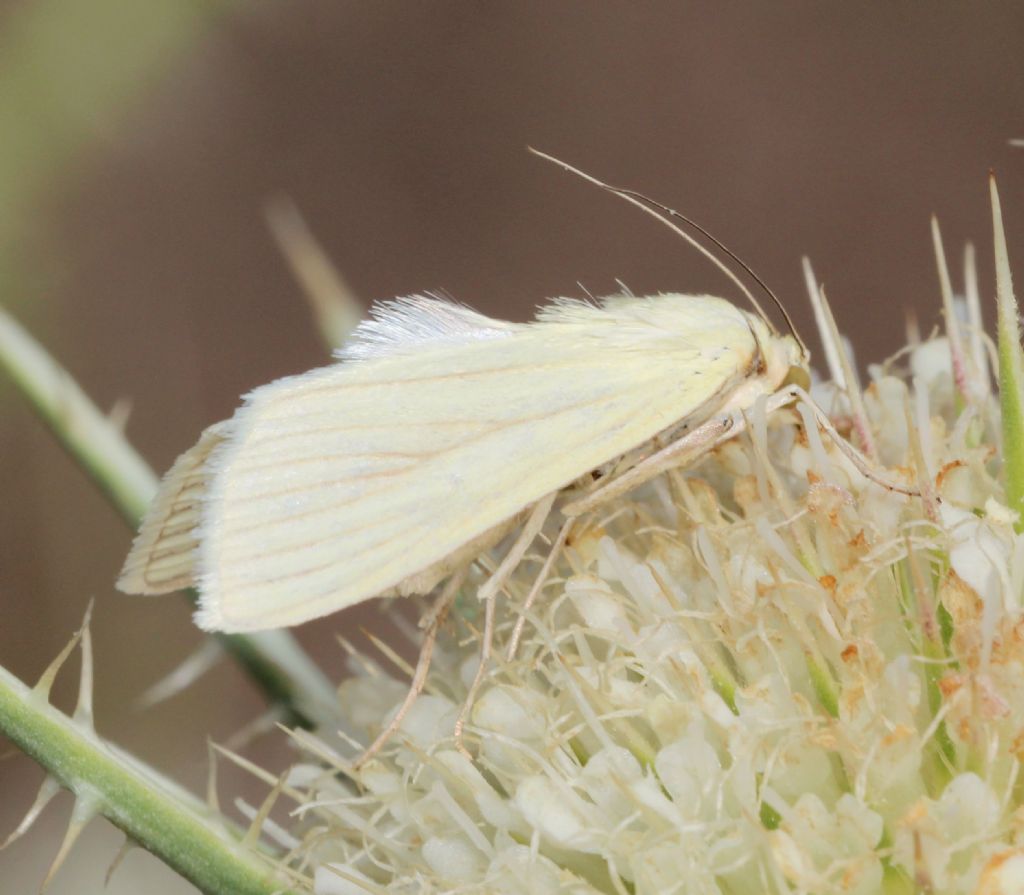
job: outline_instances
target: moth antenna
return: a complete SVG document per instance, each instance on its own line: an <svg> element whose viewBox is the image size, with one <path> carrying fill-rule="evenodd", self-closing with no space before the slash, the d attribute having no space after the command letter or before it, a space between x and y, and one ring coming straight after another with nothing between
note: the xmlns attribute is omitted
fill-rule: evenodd
<svg viewBox="0 0 1024 895"><path fill-rule="evenodd" d="M527 147L530 152L561 167L565 170L629 202L662 223L689 243L717 266L743 293L757 313L774 333L778 331L756 298L732 270L718 257L687 232L672 222L671 218L678 219L698 232L711 242L737 264L761 287L781 313L789 330L805 354L808 350L783 303L759 275L735 253L705 228L687 216L634 190L610 185L557 158L532 147Z"/></svg>
<svg viewBox="0 0 1024 895"><path fill-rule="evenodd" d="M681 220L699 232L740 266L762 289L768 296L784 318L787 328L806 354L807 348L784 304L762 278L738 255L700 224L683 214L659 202L632 190L614 187L608 187L614 193L623 197L635 198L647 202L671 217ZM777 331L773 323L768 319L760 305L750 296L751 301L759 314L773 331Z"/></svg>

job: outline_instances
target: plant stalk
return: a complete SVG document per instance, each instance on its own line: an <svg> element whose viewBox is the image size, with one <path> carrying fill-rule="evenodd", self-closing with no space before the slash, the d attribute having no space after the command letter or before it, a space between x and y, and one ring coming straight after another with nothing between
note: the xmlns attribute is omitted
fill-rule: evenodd
<svg viewBox="0 0 1024 895"><path fill-rule="evenodd" d="M196 886L206 895L268 895L293 891L277 877L268 858L236 841L212 811L168 780L98 737L90 726L76 722L53 707L40 695L0 666L0 730L76 796L79 805L90 806Z"/></svg>
<svg viewBox="0 0 1024 895"><path fill-rule="evenodd" d="M136 529L157 488L157 477L125 438L119 427L101 412L65 370L9 315L0 310L0 363L41 418L46 422L60 443L93 480L132 529ZM279 703L286 711L285 723L307 726L336 724L334 688L288 631L279 630L247 634L214 634L274 705Z"/></svg>

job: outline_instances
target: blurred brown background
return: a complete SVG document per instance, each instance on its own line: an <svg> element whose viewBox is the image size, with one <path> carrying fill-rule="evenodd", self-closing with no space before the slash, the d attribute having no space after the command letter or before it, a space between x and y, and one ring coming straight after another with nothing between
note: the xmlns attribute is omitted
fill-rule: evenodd
<svg viewBox="0 0 1024 895"><path fill-rule="evenodd" d="M957 270L963 239L976 238L985 297L990 298L990 227L985 178L990 165L1000 174L1013 262L1024 271L1024 153L1007 142L1024 134L1024 8L1017 4L910 4L514 3L280 2L7 0L0 10L0 301L30 327L105 408L126 397L133 401L128 436L160 471L209 423L230 414L240 393L273 378L321 364L325 357L296 286L268 236L261 209L269 195L287 191L358 293L367 300L437 288L488 312L522 320L547 296L612 291L619 277L635 291L732 291L704 260L638 212L525 153L527 143L689 212L750 262L808 326L799 259L809 253L864 364L899 347L905 308L916 307L926 327L937 321L938 295L928 233L929 214L938 212ZM199 686L148 712L132 701L200 642L183 600L124 598L111 587L131 534L51 440L5 379L0 378L0 662L25 679L34 679L78 624L88 598L94 596L99 729L197 790L204 782L206 735L222 741L260 712L260 700L235 668L223 663ZM0 856L0 892L30 891L41 881L68 808L66 799L25 839ZM100 822L87 835L53 885L54 893L98 892L118 838ZM40 773L20 756L0 763L0 838L27 806ZM109 892L188 892L156 860L136 852L115 876ZM298 631L334 678L342 672L333 632L354 627L337 615ZM284 747L272 740L254 750L268 762L283 762ZM69 706L73 672L57 694Z"/></svg>

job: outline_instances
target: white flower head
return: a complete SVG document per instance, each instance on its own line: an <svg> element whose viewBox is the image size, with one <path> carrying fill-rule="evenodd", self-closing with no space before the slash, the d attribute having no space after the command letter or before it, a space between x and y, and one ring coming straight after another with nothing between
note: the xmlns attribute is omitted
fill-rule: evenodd
<svg viewBox="0 0 1024 895"><path fill-rule="evenodd" d="M612 893L702 895L742 893L1011 892L1024 876L1018 754L1024 749L1024 637L1020 606L1024 575L1024 544L1004 493L994 441L999 409L980 387L970 401L957 393L947 338L920 343L874 373L862 397L832 399L833 418L844 435L870 432L880 474L866 477L799 406L778 412L692 466L664 476L584 519L555 558L514 659L504 658L511 635L556 534L553 526L519 566L498 606L495 651L463 732L468 755L457 750L453 726L479 662L479 620L470 598L441 638L426 688L389 744L358 772L341 759L329 764L331 792L320 788L303 814L304 860L315 869L316 893L383 892ZM404 697L402 686L368 675L348 680L339 692L356 741L371 742ZM920 492L910 497L884 485L887 476Z"/></svg>

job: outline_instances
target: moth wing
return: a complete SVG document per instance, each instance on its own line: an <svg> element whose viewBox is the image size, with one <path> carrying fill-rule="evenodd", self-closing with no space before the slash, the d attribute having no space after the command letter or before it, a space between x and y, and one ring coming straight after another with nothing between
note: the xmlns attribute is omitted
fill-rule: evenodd
<svg viewBox="0 0 1024 895"><path fill-rule="evenodd" d="M420 329L415 309L405 305L410 340L373 337L360 359L274 382L252 392L200 464L203 489L199 528L190 541L200 598L197 622L207 629L237 631L294 625L373 597L444 560L548 493L638 446L679 421L713 412L753 366L757 345L743 314L722 299L675 296L621 298L600 307L565 301L546 308L531 325L504 324L437 333L437 315ZM452 313L462 324L488 320L462 310ZM171 470L172 491L186 480Z"/></svg>
<svg viewBox="0 0 1024 895"><path fill-rule="evenodd" d="M206 488L208 459L215 448L224 442L230 429L230 421L223 421L205 429L196 444L177 459L165 476L134 541L117 583L118 588L127 593L159 594L194 585L193 563L198 541L202 498Z"/></svg>
<svg viewBox="0 0 1024 895"><path fill-rule="evenodd" d="M162 479L157 493L148 508L117 582L117 587L124 592L136 594L161 594L192 586L196 583L195 560L199 545L201 512L210 476L210 455L228 436L235 421L227 420L208 427L195 445L180 456ZM517 328L515 324L489 318L465 306L430 295L412 295L372 306L369 317L359 324L345 345L336 353L341 360L364 360L416 350L421 346L497 337Z"/></svg>
<svg viewBox="0 0 1024 895"><path fill-rule="evenodd" d="M370 598L438 561L548 493L638 445L726 393L747 372L754 353L753 337L742 315L726 303L691 305L691 316L680 315L678 296L664 296L602 308L568 305L548 310L540 322L507 331L502 337L435 346L423 344L414 352L326 368L256 389L235 419L232 435L211 458L213 470L202 522L199 554L201 625L227 631L292 625Z"/></svg>

